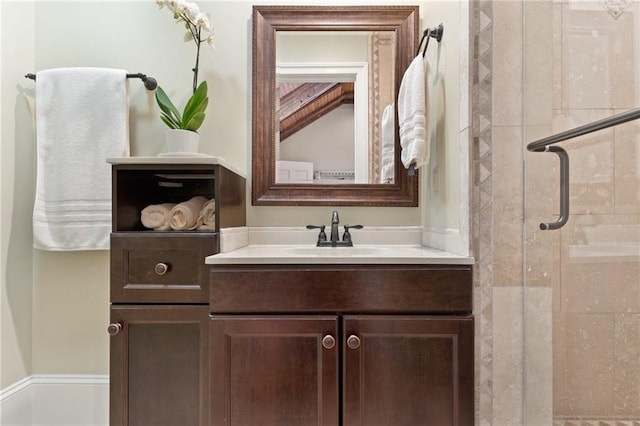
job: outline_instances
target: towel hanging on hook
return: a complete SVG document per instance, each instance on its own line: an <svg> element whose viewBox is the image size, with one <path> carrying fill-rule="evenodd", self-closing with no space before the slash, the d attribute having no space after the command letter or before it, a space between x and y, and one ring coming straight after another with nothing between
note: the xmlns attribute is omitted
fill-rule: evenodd
<svg viewBox="0 0 640 426"><path fill-rule="evenodd" d="M422 49L422 58L425 58L429 42L431 38L435 38L439 43L442 39L443 33L443 24L441 23L435 28L428 28L424 30L422 37L419 43L417 51L416 56L420 55L421 49ZM416 168L417 164L415 162L411 162L407 167L409 176L414 176L416 173ZM423 43L425 43L424 50L422 47Z"/></svg>

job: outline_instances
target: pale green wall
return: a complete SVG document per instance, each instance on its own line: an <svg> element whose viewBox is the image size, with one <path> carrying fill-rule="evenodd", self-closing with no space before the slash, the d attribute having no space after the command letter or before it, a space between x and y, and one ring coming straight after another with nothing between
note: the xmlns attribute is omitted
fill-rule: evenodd
<svg viewBox="0 0 640 426"><path fill-rule="evenodd" d="M186 99L189 93L195 46L182 42L182 28L173 23L167 10L159 10L153 1L42 1L30 2L1 0L2 42L1 61L2 103L1 212L2 284L1 389L29 374L108 374L108 338L105 331L108 321L109 256L107 252L57 253L31 250L31 216L35 177L35 145L32 108L34 83L22 77L26 73L54 67L75 66L115 67L153 75L173 99ZM216 35L216 49L203 46L200 76L209 82L211 99L207 119L201 130L201 151L220 156L237 169L245 171L250 182L251 122L251 9L253 4L317 4L311 0L284 1L197 1L201 8L211 13ZM441 130L444 144L458 146L460 135L458 111L460 102L457 39L460 2L333 0L322 4L420 4L423 28L444 22L447 29L441 48L440 59L446 119ZM459 198L454 188L446 195L433 196L425 182L428 173L424 173L421 189L421 208L339 208L342 220L369 225L426 225L430 227L455 228L458 224ZM133 155L154 155L163 151L163 128L151 93L146 91L137 79L131 85L131 139ZM249 205L247 218L249 226L297 226L328 221L332 207L254 207ZM458 158L448 153L445 170L454 175ZM433 40L430 49L436 51Z"/></svg>
<svg viewBox="0 0 640 426"><path fill-rule="evenodd" d="M0 198L0 257L1 261L0 288L0 390L31 374L32 344L32 301L33 285L32 274L33 264L31 244L31 209L33 204L34 168L33 122L30 118L32 86L25 85L22 76L34 68L33 48L34 42L33 2L9 2L3 1L0 8L0 34L1 46L0 73L1 87L0 174L1 191Z"/></svg>

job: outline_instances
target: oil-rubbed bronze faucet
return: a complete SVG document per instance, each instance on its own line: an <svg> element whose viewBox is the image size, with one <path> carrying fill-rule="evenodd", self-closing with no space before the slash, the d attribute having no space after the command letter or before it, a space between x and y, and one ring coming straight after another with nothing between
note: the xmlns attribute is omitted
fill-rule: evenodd
<svg viewBox="0 0 640 426"><path fill-rule="evenodd" d="M307 225L306 229L320 229L316 246L321 247L352 247L353 245L349 229L362 229L364 225L344 225L344 233L341 242L339 235L339 216L337 211L332 212L331 224L330 239L328 242L325 230L325 225Z"/></svg>

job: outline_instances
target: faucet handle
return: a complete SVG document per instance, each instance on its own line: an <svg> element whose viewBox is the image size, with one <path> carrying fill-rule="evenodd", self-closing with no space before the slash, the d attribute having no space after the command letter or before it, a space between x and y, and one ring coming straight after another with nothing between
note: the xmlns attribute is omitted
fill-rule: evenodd
<svg viewBox="0 0 640 426"><path fill-rule="evenodd" d="M349 231L349 229L362 229L364 225L344 225L344 232L342 240L351 243L351 235Z"/></svg>
<svg viewBox="0 0 640 426"><path fill-rule="evenodd" d="M309 229L320 229L320 232L318 236L318 242L322 241L326 241L327 239L325 231L325 225L306 225L306 228Z"/></svg>

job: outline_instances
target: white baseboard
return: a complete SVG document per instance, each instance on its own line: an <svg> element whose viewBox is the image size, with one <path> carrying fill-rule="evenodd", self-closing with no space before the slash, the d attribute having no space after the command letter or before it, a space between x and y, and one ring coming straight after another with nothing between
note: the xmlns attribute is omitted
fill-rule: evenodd
<svg viewBox="0 0 640 426"><path fill-rule="evenodd" d="M104 426L108 425L108 407L109 381L107 375L32 375L0 391L0 425L5 426Z"/></svg>

